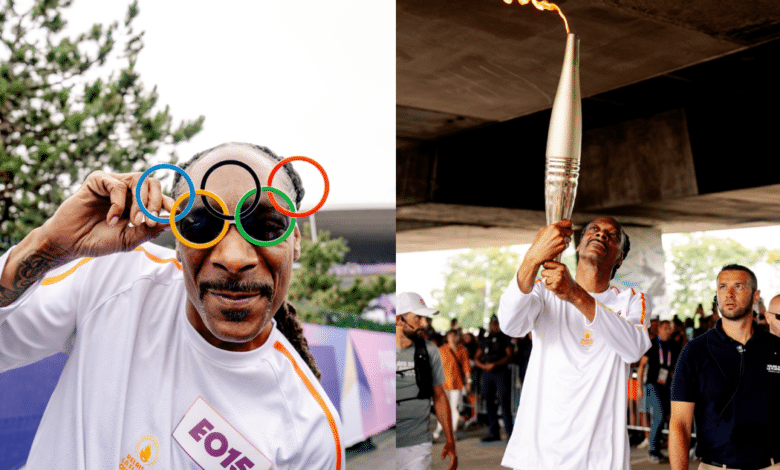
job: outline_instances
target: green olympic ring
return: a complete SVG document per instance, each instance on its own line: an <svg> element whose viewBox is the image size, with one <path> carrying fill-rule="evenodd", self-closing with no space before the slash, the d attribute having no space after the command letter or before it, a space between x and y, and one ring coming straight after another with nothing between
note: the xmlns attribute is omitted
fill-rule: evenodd
<svg viewBox="0 0 780 470"><path fill-rule="evenodd" d="M235 224L240 234L248 241L256 246L267 247L276 245L287 239L293 231L296 223L296 218L291 217L292 221L286 232L280 237L274 240L268 241L261 241L254 238L245 231L240 220L241 209L246 200L258 191L255 187L249 191L241 198L236 207L234 216ZM291 211L295 210L294 204L287 194L280 190L269 186L263 186L260 191L269 191L282 197L287 203Z"/></svg>

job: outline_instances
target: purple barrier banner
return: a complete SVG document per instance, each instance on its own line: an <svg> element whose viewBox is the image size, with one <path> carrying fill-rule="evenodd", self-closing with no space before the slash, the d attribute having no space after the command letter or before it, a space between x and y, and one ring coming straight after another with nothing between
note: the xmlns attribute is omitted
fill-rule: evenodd
<svg viewBox="0 0 780 470"><path fill-rule="evenodd" d="M304 333L317 363L322 373L322 386L341 415L345 446L351 446L395 425L395 342L393 334L320 325L303 324Z"/></svg>
<svg viewBox="0 0 780 470"><path fill-rule="evenodd" d="M395 424L395 335L388 333L353 329L349 329L349 335L356 355L360 388L360 407L362 415L363 432L367 437L378 433Z"/></svg>

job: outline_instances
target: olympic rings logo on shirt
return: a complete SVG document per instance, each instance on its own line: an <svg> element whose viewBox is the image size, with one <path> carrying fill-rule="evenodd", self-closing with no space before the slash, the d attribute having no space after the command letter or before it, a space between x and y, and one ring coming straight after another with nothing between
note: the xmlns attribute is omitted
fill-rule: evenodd
<svg viewBox="0 0 780 470"><path fill-rule="evenodd" d="M269 174L266 186L262 186L256 173L245 163L235 160L224 160L216 163L204 174L200 188L196 190L193 181L183 169L171 164L156 164L143 173L136 186L136 202L145 216L159 223L169 223L175 237L186 246L199 249L209 248L220 242L227 233L231 224L235 224L240 234L248 241L257 246L267 247L276 245L287 239L293 231L297 218L312 215L323 206L329 193L329 180L327 174L321 165L311 158L303 156L292 156L282 160L275 165ZM324 193L318 204L310 210L303 212L295 212L294 202L282 191L271 186L275 175L280 167L293 161L305 161L315 166L324 178ZM182 176L187 184L189 191L181 195L174 203L167 219L153 215L146 208L141 199L141 190L143 182L152 172L159 169L168 169L176 171ZM268 241L259 240L247 233L240 219L253 213L261 198L257 196L249 207L242 211L245 201L254 194L261 194L268 191L269 200L276 210L293 219L288 228L279 238ZM206 181L212 172L223 165L236 165L242 167L252 176L256 187L244 194L238 203L233 215L231 216L225 203L215 193L205 190ZM212 240L205 243L194 243L184 238L176 227L176 223L186 217L193 207L197 195L201 195L204 206L211 216L224 221L223 230ZM274 199L274 193L284 199L290 210L285 209ZM185 209L176 216L176 211L185 198L189 198ZM207 197L216 201L221 208L221 212L216 211L208 201Z"/></svg>

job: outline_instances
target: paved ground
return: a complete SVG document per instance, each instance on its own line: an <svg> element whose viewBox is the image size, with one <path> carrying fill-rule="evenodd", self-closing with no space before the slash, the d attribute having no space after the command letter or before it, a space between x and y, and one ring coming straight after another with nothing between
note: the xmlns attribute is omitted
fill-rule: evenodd
<svg viewBox="0 0 780 470"><path fill-rule="evenodd" d="M459 462L458 468L462 470L479 470L486 469L495 470L506 469L500 465L506 446L506 441L501 441L490 443L483 443L479 440L487 434L487 427L481 425L465 430L458 430L456 437L456 446ZM642 450L631 447L631 470L670 470L671 466L667 463L659 464L653 464L649 462L646 449ZM440 437L434 441L432 470L447 470L449 466L449 457L445 460L440 460L444 444L444 438ZM690 465L692 469L697 468L698 463Z"/></svg>
<svg viewBox="0 0 780 470"><path fill-rule="evenodd" d="M350 470L395 470L395 454L396 432L394 427L371 438L371 445L364 443L348 448L346 454L346 468Z"/></svg>
<svg viewBox="0 0 780 470"><path fill-rule="evenodd" d="M487 429L483 424L467 430L459 430L456 436L456 447L459 455L459 470L505 470L500 464L506 445L506 440L492 443L481 443L480 439L487 433ZM395 453L396 429L392 428L371 438L373 446L367 445L354 446L346 451L346 468L350 470L395 470ZM670 464L652 464L648 461L646 449L642 450L631 447L631 470L670 470ZM449 465L449 458L443 462L440 458L444 443L443 436L434 441L432 470L447 470ZM698 463L690 465L692 469L697 468Z"/></svg>

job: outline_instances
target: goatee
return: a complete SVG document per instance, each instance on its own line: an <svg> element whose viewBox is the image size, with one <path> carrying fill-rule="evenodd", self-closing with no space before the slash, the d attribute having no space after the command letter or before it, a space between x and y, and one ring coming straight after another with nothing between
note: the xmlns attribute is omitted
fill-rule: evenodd
<svg viewBox="0 0 780 470"><path fill-rule="evenodd" d="M410 339L412 340L421 339L426 339L426 333L425 329L419 328L411 331L407 330L404 330L404 334Z"/></svg>
<svg viewBox="0 0 780 470"><path fill-rule="evenodd" d="M221 310L221 312L227 321L232 322L240 322L245 320L249 314L249 311L245 309L232 309L228 310Z"/></svg>
<svg viewBox="0 0 780 470"><path fill-rule="evenodd" d="M721 312L722 316L730 320L739 320L743 318L750 313L752 314L753 310L753 305L748 305L744 310L740 312L736 312L730 315L725 312Z"/></svg>

